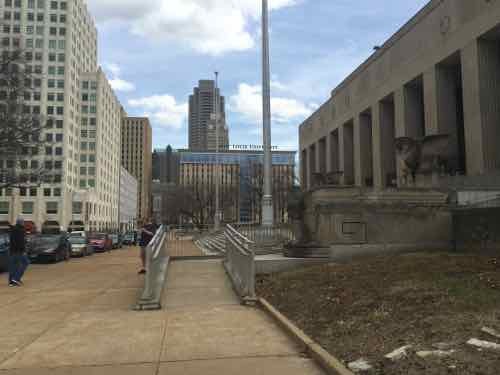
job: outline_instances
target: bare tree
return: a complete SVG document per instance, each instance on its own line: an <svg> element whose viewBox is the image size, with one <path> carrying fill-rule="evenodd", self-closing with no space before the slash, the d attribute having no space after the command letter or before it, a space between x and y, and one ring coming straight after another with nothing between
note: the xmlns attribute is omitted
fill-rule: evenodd
<svg viewBox="0 0 500 375"><path fill-rule="evenodd" d="M34 91L33 83L38 79L33 76L30 65L26 64L24 51L17 49L12 51L4 50L0 55L0 188L11 187L28 187L41 184L44 173L43 164L37 162L27 165L27 159L36 158L39 154L39 149L42 145L41 134L43 130L43 120L39 106L31 106L27 103Z"/></svg>
<svg viewBox="0 0 500 375"><path fill-rule="evenodd" d="M263 165L256 163L251 166L249 175L240 174L240 178L248 193L247 199L249 199L252 209L254 218L256 218L258 223L261 223L262 217L261 209L264 192ZM291 175L285 174L273 175L273 197L276 207L280 210L279 215L281 220L285 220L287 215L288 196L298 184L298 180L294 172L292 171Z"/></svg>

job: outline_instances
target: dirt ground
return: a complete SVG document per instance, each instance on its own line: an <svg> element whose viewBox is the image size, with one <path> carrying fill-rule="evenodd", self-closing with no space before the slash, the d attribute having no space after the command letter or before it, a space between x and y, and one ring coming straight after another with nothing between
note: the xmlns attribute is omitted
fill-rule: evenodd
<svg viewBox="0 0 500 375"><path fill-rule="evenodd" d="M374 367L365 374L477 374L500 375L500 351L479 350L466 344L469 339L474 338L500 343L500 340L481 332L483 325L500 331L500 254L493 256L441 253L412 254L372 257L346 264L331 264L262 277L258 281L258 294L268 300L309 335L335 356L346 363L364 358ZM422 359L414 353L420 350L435 350L433 345L444 342L457 351L452 356L442 359ZM396 362L385 359L385 355L405 345L413 345L407 358Z"/></svg>

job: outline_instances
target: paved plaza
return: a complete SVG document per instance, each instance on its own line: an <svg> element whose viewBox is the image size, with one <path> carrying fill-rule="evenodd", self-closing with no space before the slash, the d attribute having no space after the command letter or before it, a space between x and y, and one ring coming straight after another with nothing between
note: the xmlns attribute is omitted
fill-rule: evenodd
<svg viewBox="0 0 500 375"><path fill-rule="evenodd" d="M256 374L318 375L322 373L311 360L303 357L299 350L283 331L262 311L240 305L227 279L220 260L173 261L169 267L167 286L164 293L164 311L136 312L131 309L144 282L138 274L138 250L133 248L50 265L33 265L28 271L23 288L8 288L5 283L0 284L0 375L114 375L142 374L149 375L195 375Z"/></svg>

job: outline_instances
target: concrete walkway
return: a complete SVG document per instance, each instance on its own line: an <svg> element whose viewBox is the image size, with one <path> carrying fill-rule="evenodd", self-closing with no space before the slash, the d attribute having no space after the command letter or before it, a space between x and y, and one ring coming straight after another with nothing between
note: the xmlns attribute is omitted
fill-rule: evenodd
<svg viewBox="0 0 500 375"><path fill-rule="evenodd" d="M10 288L0 283L0 375L191 375L279 375L317 375L322 374L311 361L302 357L297 348L279 328L260 310L240 306L227 280L220 261L178 261L171 264L165 296L165 310L156 312L135 312L131 310L143 279L136 274L138 249L129 249L53 265L32 266L25 278L26 287Z"/></svg>

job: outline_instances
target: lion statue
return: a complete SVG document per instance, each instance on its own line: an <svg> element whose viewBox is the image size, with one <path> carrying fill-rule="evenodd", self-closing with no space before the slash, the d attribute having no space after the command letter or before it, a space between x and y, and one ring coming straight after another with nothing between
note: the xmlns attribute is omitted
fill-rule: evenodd
<svg viewBox="0 0 500 375"><path fill-rule="evenodd" d="M444 171L447 167L450 156L450 135L432 135L419 139L415 139L407 137L396 138L395 147L401 173L402 183L409 185L411 176L413 185L415 183L417 174L425 174L438 173Z"/></svg>

